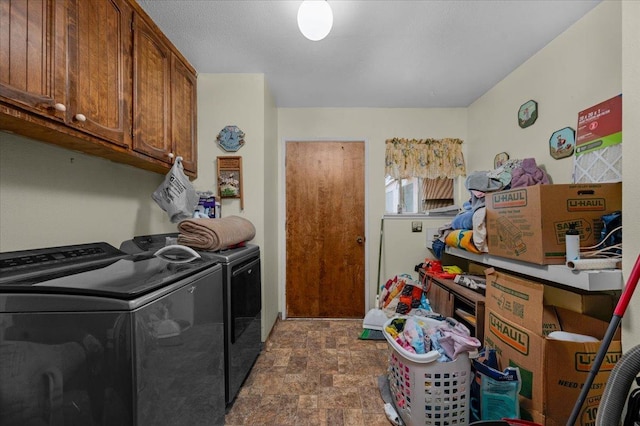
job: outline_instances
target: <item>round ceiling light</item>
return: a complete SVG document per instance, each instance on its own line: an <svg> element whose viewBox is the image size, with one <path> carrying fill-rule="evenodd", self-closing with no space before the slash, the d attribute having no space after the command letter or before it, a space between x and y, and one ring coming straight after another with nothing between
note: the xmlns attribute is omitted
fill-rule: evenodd
<svg viewBox="0 0 640 426"><path fill-rule="evenodd" d="M317 41L321 40L327 36L331 30L333 23L333 14L330 6L326 0L304 0L299 7L297 18L299 28L302 34L308 39L313 41Z"/></svg>

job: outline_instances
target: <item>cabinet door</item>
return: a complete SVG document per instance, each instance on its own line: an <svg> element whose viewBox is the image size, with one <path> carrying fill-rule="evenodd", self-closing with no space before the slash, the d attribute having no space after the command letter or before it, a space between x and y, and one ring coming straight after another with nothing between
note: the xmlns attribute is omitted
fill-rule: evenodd
<svg viewBox="0 0 640 426"><path fill-rule="evenodd" d="M23 109L63 121L66 104L65 91L65 45L64 4L60 2L55 3L51 0L0 0L0 99Z"/></svg>
<svg viewBox="0 0 640 426"><path fill-rule="evenodd" d="M172 54L171 94L172 100L172 139L176 155L182 156L185 170L197 173L197 145L196 122L197 116L196 93L196 78L195 73L188 68L178 57Z"/></svg>
<svg viewBox="0 0 640 426"><path fill-rule="evenodd" d="M133 96L134 128L133 149L149 156L170 163L169 155L172 151L170 135L171 118L170 113L170 93L171 53L165 44L140 16L134 15L134 32L133 59L134 65Z"/></svg>
<svg viewBox="0 0 640 426"><path fill-rule="evenodd" d="M124 0L68 0L69 84L69 106L67 110L67 123L72 126L126 148L131 146L131 94L132 80L131 49L132 43L131 28L132 10Z"/></svg>
<svg viewBox="0 0 640 426"><path fill-rule="evenodd" d="M427 295L428 298L433 311L447 317L453 317L454 309L454 297L448 290L441 287L436 282L432 280L430 289Z"/></svg>

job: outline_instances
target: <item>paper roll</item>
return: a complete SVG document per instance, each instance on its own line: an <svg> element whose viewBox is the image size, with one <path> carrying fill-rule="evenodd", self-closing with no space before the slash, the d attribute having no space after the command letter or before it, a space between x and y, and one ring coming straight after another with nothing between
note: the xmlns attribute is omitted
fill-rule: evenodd
<svg viewBox="0 0 640 426"><path fill-rule="evenodd" d="M615 269L619 259L576 259L571 261L567 261L566 264L567 267L573 270L585 270L608 269Z"/></svg>

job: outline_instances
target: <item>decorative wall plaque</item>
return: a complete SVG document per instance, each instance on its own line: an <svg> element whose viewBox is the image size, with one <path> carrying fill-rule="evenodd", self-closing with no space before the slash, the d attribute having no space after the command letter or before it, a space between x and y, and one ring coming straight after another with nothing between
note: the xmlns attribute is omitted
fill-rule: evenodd
<svg viewBox="0 0 640 426"><path fill-rule="evenodd" d="M243 197L242 170L242 157L238 156L224 156L222 157L217 157L218 194L220 198L239 198L241 210L244 210Z"/></svg>

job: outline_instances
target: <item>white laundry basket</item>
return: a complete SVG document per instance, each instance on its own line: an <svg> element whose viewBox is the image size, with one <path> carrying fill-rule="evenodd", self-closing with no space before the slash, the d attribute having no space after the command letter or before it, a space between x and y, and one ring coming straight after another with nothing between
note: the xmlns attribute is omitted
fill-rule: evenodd
<svg viewBox="0 0 640 426"><path fill-rule="evenodd" d="M468 353L464 352L453 361L447 362L438 362L440 355L436 350L425 354L417 354L406 351L387 333L386 328L394 319L390 319L385 325L383 333L392 349L389 359L388 375L390 390L397 410L405 424L409 426L425 425L434 426L464 426L468 425L470 401L470 389L473 378L471 372L471 365ZM442 321L426 318L424 320L428 326L437 326Z"/></svg>

